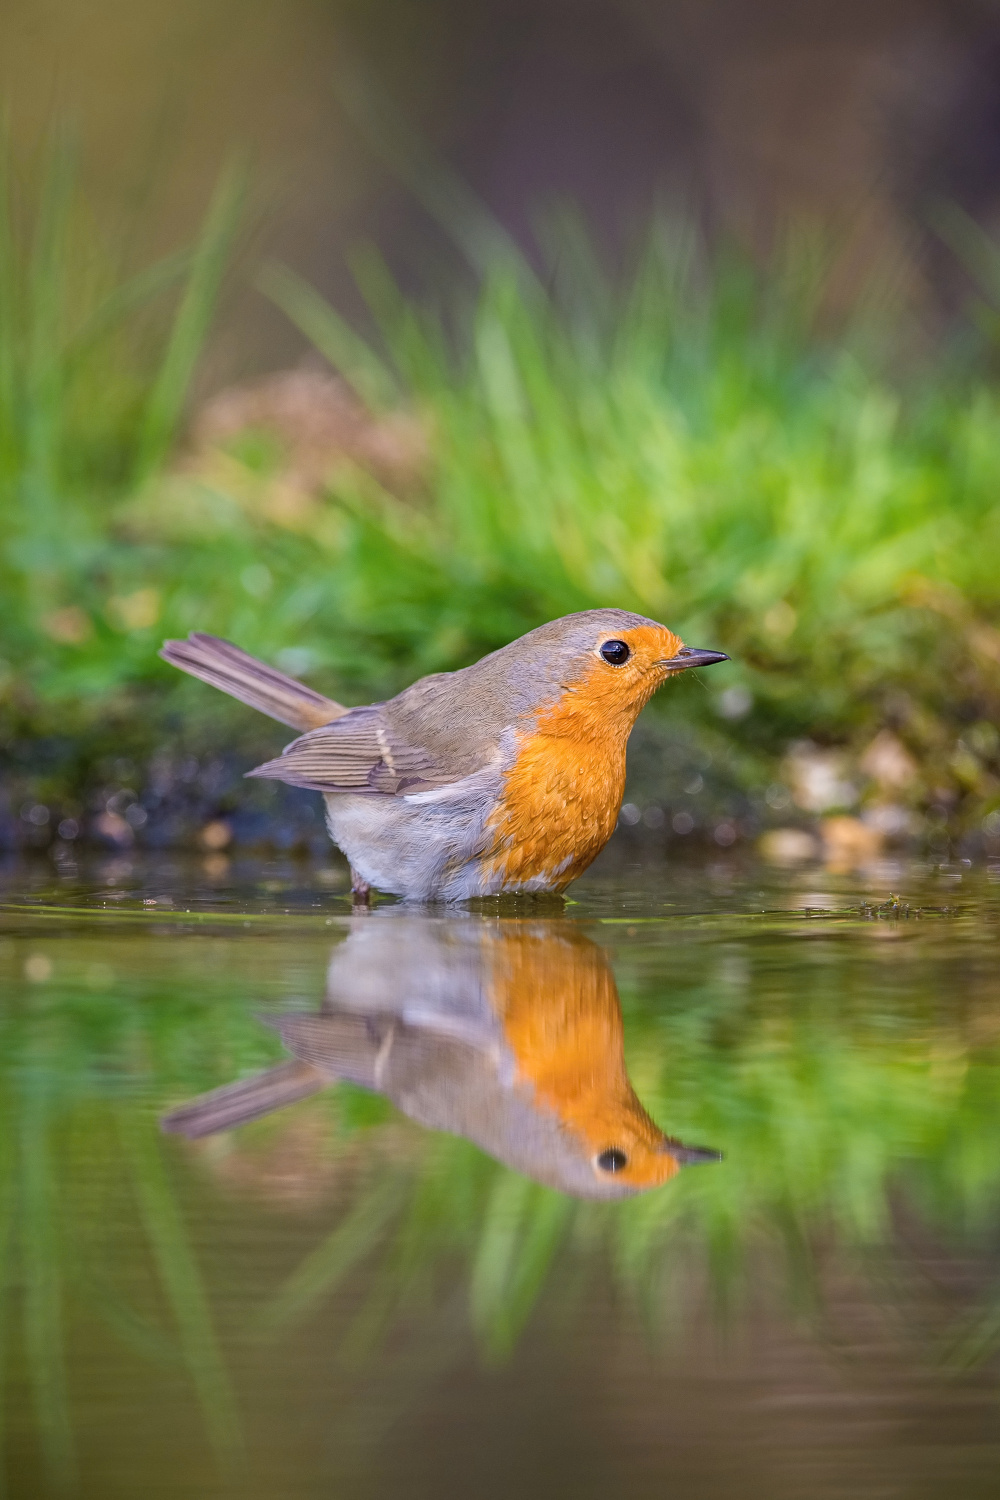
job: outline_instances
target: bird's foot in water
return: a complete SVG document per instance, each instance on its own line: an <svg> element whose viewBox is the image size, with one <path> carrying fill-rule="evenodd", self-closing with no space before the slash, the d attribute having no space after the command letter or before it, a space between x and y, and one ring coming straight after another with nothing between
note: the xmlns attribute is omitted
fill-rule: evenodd
<svg viewBox="0 0 1000 1500"><path fill-rule="evenodd" d="M355 909L369 910L371 906L371 887L352 866L350 871L351 879L352 905Z"/></svg>

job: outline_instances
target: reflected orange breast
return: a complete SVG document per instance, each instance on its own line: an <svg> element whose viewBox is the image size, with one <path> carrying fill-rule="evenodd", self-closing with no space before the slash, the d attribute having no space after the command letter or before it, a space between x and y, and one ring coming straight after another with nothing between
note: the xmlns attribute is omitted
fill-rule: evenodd
<svg viewBox="0 0 1000 1500"><path fill-rule="evenodd" d="M663 1151L664 1135L637 1099L626 1072L622 1016L616 985L604 952L569 925L557 940L528 931L507 933L497 955L489 991L522 1080L530 1085L539 1105L555 1114L564 1128L590 1156L611 1146L624 1149L629 1158L627 1182L639 1188L663 1183L678 1172L677 1162Z"/></svg>

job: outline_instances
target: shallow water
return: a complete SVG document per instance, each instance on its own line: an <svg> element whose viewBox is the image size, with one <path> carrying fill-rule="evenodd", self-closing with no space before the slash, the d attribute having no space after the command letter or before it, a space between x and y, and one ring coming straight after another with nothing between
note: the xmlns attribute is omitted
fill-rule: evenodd
<svg viewBox="0 0 1000 1500"><path fill-rule="evenodd" d="M728 859L702 866L631 865L610 851L567 904L408 914L388 904L353 918L338 870L228 863L13 868L0 876L0 1444L10 1496L562 1496L977 1497L997 1494L1000 1315L1000 872L960 865L780 873ZM281 1023L293 1051L377 1084L403 1104L344 1081L232 1131L196 1139L161 1132L160 1118L195 1096L288 1059L271 1021ZM633 1117L614 1059L619 1040L636 1098L669 1137L725 1153L628 1198L600 1201L610 1181L592 1160ZM461 1133L428 1129L402 1110Z"/></svg>

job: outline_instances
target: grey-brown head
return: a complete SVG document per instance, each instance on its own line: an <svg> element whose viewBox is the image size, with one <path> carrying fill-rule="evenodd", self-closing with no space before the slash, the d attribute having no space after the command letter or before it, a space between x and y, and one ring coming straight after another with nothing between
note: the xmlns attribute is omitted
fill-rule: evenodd
<svg viewBox="0 0 1000 1500"><path fill-rule="evenodd" d="M688 647L668 628L648 618L619 609L596 609L565 616L544 624L460 671L423 678L391 702L392 717L402 731L431 746L437 739L452 745L465 734L476 739L495 736L504 725L540 716L571 694L575 712L604 721L620 720L626 731L654 691L672 674L728 659L724 653Z"/></svg>

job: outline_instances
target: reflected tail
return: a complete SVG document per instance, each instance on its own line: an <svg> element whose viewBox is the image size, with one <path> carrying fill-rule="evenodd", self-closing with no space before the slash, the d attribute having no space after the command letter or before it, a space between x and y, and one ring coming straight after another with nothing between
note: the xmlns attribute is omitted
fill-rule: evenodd
<svg viewBox="0 0 1000 1500"><path fill-rule="evenodd" d="M330 1081L314 1067L296 1060L278 1065L258 1075L222 1087L184 1104L162 1118L160 1127L166 1132L196 1138L233 1128L309 1096L325 1087Z"/></svg>

